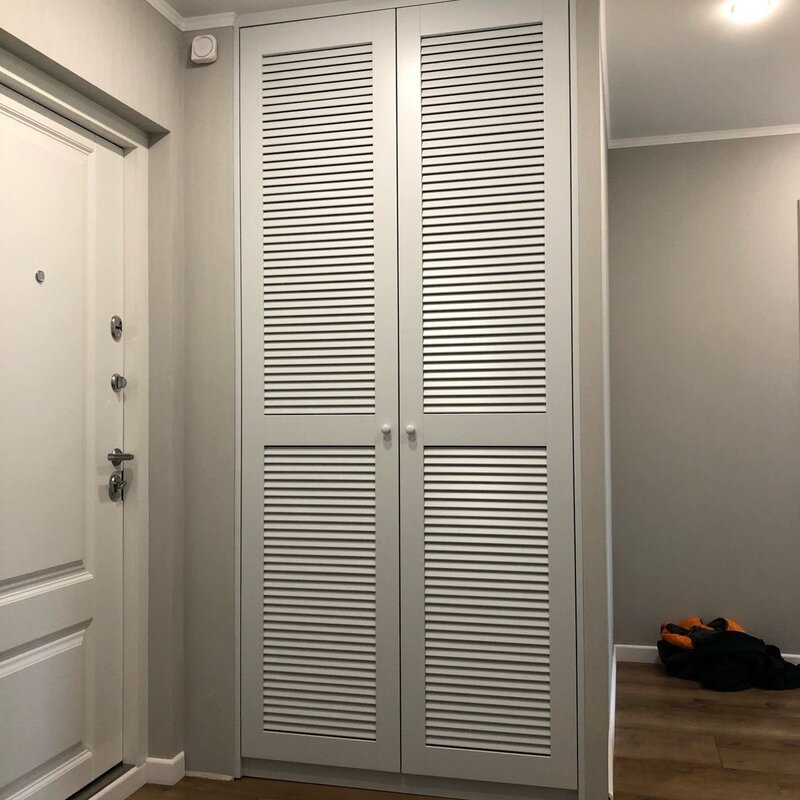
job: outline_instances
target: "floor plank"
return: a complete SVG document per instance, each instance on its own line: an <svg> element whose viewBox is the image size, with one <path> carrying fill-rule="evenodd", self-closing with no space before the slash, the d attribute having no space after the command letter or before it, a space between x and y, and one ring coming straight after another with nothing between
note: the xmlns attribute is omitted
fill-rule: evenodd
<svg viewBox="0 0 800 800"><path fill-rule="evenodd" d="M705 765L682 764L675 762L615 759L617 766L615 776L615 800L618 792L622 795L628 793L654 800L800 800L800 777L752 771L733 770Z"/></svg>
<svg viewBox="0 0 800 800"><path fill-rule="evenodd" d="M722 766L714 737L706 735L688 735L671 732L627 729L617 727L615 742L615 757L631 759L674 761L703 765Z"/></svg>
<svg viewBox="0 0 800 800"><path fill-rule="evenodd" d="M246 778L234 781L217 781L195 778L185 778L173 787L148 785L137 791L132 797L136 800L441 800L436 798L362 789L329 786L314 784Z"/></svg>
<svg viewBox="0 0 800 800"><path fill-rule="evenodd" d="M719 752L722 766L730 770L746 770L800 776L800 749L793 749L787 748L783 750L774 749L770 750L761 748L758 742L750 742L746 744L733 745L718 743Z"/></svg>
<svg viewBox="0 0 800 800"><path fill-rule="evenodd" d="M770 711L763 713L755 709L745 709L700 703L668 702L654 700L631 702L618 699L617 710L617 725L630 729L653 730L686 734L718 735L745 730L750 736L767 741L776 740L800 743L800 719Z"/></svg>
<svg viewBox="0 0 800 800"><path fill-rule="evenodd" d="M615 800L791 800L800 800L800 692L770 692L758 690L736 693L718 693L705 690L697 683L668 677L660 665L620 664L618 670L615 757Z"/></svg>

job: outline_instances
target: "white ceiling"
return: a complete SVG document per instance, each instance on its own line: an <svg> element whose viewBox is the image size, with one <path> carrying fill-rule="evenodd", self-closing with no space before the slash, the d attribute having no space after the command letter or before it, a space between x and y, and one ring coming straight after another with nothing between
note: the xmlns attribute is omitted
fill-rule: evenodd
<svg viewBox="0 0 800 800"><path fill-rule="evenodd" d="M723 0L606 0L607 50L611 139L619 139L795 124L800 124L800 0L780 0L770 16L752 25L735 24L726 13Z"/></svg>
<svg viewBox="0 0 800 800"><path fill-rule="evenodd" d="M731 0L606 0L607 60L611 140L800 124L800 0L777 0L775 12L756 24L735 24L725 10ZM183 17L230 12L242 13L316 4L333 0L168 0Z"/></svg>
<svg viewBox="0 0 800 800"><path fill-rule="evenodd" d="M313 5L322 2L330 2L334 0L169 0L169 4L184 17L198 16L228 12L246 13L257 11L264 11L309 5Z"/></svg>

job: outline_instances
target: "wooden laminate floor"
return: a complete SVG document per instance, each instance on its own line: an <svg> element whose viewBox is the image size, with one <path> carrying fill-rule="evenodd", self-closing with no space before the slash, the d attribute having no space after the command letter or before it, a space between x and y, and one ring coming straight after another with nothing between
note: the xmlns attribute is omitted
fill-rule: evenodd
<svg viewBox="0 0 800 800"><path fill-rule="evenodd" d="M800 800L800 691L774 692L755 690L738 693L720 693L703 690L697 683L668 677L659 665L618 664L614 785L616 800Z"/></svg>
<svg viewBox="0 0 800 800"><path fill-rule="evenodd" d="M621 663L618 667L615 757L615 800L800 800L800 691L780 692L749 691L730 695L706 691L693 682L669 678L659 666ZM135 800L409 800L409 795L248 778L231 783L187 778L173 787L145 786L134 795Z"/></svg>
<svg viewBox="0 0 800 800"><path fill-rule="evenodd" d="M185 778L173 787L146 785L132 796L134 800L436 800L436 798L388 792L249 778L226 782L191 778Z"/></svg>

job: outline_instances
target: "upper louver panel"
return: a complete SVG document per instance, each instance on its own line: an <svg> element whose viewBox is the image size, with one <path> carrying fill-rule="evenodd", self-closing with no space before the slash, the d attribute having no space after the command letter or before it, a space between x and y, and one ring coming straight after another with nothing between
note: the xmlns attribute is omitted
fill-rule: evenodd
<svg viewBox="0 0 800 800"><path fill-rule="evenodd" d="M264 411L268 414L369 414L375 411L375 216L373 118L373 55L371 43L266 56L262 58L264 393Z"/></svg>
<svg viewBox="0 0 800 800"><path fill-rule="evenodd" d="M467 413L544 412L546 404L545 335L545 304L544 85L542 24L423 37L421 40L423 357L424 367L423 393L425 413Z"/></svg>

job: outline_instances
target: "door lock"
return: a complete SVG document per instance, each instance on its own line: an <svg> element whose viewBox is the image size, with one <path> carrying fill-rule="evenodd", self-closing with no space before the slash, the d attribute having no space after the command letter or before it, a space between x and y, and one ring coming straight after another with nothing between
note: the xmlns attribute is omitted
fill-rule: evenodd
<svg viewBox="0 0 800 800"><path fill-rule="evenodd" d="M121 470L115 470L110 476L108 484L108 490L109 498L115 502L124 502L124 493L127 483Z"/></svg>
<svg viewBox="0 0 800 800"><path fill-rule="evenodd" d="M123 320L117 315L113 315L110 320L110 333L114 341L120 341L123 333Z"/></svg>

